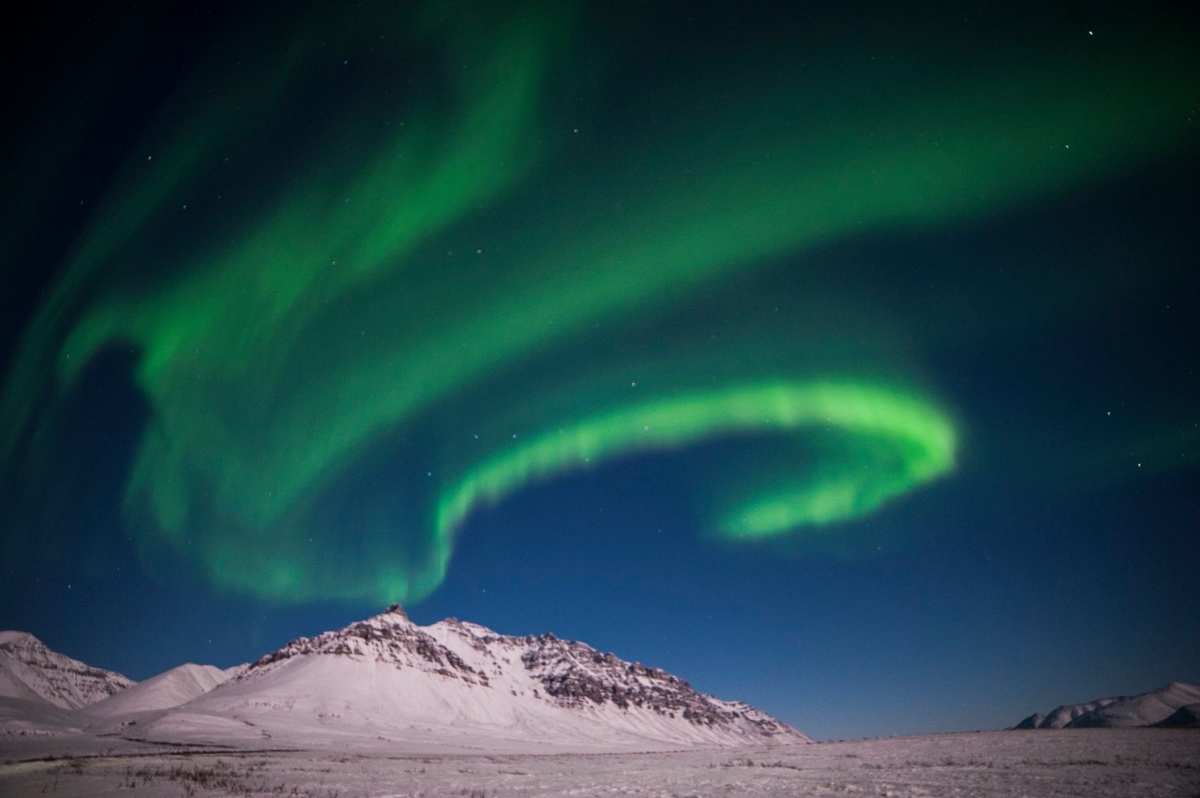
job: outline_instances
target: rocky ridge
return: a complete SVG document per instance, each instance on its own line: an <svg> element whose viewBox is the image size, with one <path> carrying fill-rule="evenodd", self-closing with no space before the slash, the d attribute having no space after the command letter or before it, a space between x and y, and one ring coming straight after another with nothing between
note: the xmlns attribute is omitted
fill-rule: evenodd
<svg viewBox="0 0 1200 798"><path fill-rule="evenodd" d="M0 634L0 695L10 698L45 701L61 709L75 709L92 704L131 686L134 682L121 674L88 665L52 650L30 633L3 630Z"/></svg>
<svg viewBox="0 0 1200 798"><path fill-rule="evenodd" d="M726 701L698 692L685 681L663 670L624 660L581 643L561 639L552 634L520 636L503 635L479 625L452 618L424 627L413 624L401 608L395 605L381 614L311 638L297 638L278 650L264 656L229 682L250 686L299 658L328 657L387 664L403 671L419 671L439 679L490 693L489 701L501 693L509 703L548 706L574 714L602 711L639 714L651 713L669 724L703 729L748 740L805 742L809 740L791 727L741 702Z"/></svg>
<svg viewBox="0 0 1200 798"><path fill-rule="evenodd" d="M765 736L783 733L790 728L744 703L724 701L696 692L689 683L660 669L623 661L612 654L599 652L583 643L561 640L550 633L533 638L525 638L527 649L520 655L524 666L561 707L579 707L589 702L599 705L609 702L622 709L637 706L671 718L679 717L695 725L719 727L744 723L756 728Z"/></svg>
<svg viewBox="0 0 1200 798"><path fill-rule="evenodd" d="M311 638L297 638L278 650L263 656L234 678L241 681L252 680L275 669L282 663L296 657L314 655L337 656L362 659L369 658L394 665L398 668L412 668L471 683L486 686L487 676L472 669L453 651L442 645L429 634L412 623L401 608L394 605L384 614L351 624L340 630L326 632Z"/></svg>

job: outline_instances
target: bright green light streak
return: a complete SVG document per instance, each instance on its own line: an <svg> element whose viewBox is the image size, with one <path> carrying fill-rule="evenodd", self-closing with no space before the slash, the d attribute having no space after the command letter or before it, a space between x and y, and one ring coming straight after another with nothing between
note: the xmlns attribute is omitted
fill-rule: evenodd
<svg viewBox="0 0 1200 798"><path fill-rule="evenodd" d="M797 433L816 426L831 428L890 447L896 456L896 469L882 474L878 469L850 470L833 481L821 480L785 495L759 498L722 521L722 531L725 535L760 537L781 534L802 525L835 523L868 513L892 498L947 473L954 464L956 434L950 420L932 405L894 390L867 384L822 382L800 383L777 382L753 386L741 386L613 410L543 435L500 454L471 472L440 500L437 513L438 541L448 555L454 531L477 506L494 504L525 485L596 464L622 454L683 446L716 436L740 433Z"/></svg>

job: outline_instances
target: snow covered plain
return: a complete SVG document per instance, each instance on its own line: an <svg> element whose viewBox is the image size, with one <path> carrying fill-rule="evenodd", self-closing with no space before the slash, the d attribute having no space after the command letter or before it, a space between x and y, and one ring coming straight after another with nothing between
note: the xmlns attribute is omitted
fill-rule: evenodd
<svg viewBox="0 0 1200 798"><path fill-rule="evenodd" d="M22 754L10 739L0 756L0 796L50 795L71 798L98 796L309 796L315 798L346 798L398 796L460 796L493 798L578 795L682 796L1032 796L1144 797L1200 795L1200 730L1137 728L1014 731L937 735L790 746L727 748L672 753L455 755L389 753L385 751L337 752L139 748L128 740L110 740L111 750L101 753L105 741L95 737L93 755L21 761ZM46 739L30 750L46 751Z"/></svg>

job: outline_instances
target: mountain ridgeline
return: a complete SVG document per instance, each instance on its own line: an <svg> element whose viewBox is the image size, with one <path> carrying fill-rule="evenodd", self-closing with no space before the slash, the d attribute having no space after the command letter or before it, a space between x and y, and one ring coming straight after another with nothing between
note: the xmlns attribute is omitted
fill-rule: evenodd
<svg viewBox="0 0 1200 798"><path fill-rule="evenodd" d="M1019 730L1040 729L1163 726L1200 726L1200 686L1175 681L1162 688L1133 696L1101 698L1090 702L1059 706L1048 714L1035 713L1024 719L1013 728Z"/></svg>
<svg viewBox="0 0 1200 798"><path fill-rule="evenodd" d="M68 717L32 713L7 719L4 728L49 734L74 732L166 743L296 747L349 746L355 741L407 751L656 750L753 744L790 745L812 742L790 726L743 703L726 701L698 692L679 677L549 634L519 637L503 635L476 624L449 619L424 627L414 624L397 605L381 614L311 638L299 638L245 666L224 671L208 666L185 665L76 709Z"/></svg>

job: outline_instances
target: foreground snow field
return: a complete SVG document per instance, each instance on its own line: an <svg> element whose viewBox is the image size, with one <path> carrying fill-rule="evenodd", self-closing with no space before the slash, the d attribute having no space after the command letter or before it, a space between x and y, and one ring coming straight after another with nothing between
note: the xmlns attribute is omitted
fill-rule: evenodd
<svg viewBox="0 0 1200 798"><path fill-rule="evenodd" d="M1200 731L1184 729L1079 729L940 735L767 748L760 747L668 753L565 755L524 754L459 756L255 751L138 751L126 741L107 755L19 761L25 755L9 743L0 754L0 796L52 795L67 798L98 796L299 796L347 798L397 796L557 796L561 795L708 796L859 795L882 796L1080 796L1112 797L1200 796Z"/></svg>

